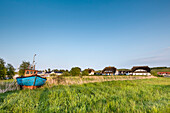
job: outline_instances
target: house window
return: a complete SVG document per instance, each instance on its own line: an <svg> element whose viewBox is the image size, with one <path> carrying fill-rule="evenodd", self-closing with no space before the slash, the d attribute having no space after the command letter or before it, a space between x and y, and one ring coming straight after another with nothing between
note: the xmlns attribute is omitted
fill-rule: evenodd
<svg viewBox="0 0 170 113"><path fill-rule="evenodd" d="M33 73L31 70L31 75Z"/></svg>
<svg viewBox="0 0 170 113"><path fill-rule="evenodd" d="M33 73L36 74L36 71Z"/></svg>

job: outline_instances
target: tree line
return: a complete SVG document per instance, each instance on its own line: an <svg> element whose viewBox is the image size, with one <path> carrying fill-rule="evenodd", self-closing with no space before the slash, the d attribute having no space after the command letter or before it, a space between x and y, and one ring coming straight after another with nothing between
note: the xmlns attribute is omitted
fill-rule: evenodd
<svg viewBox="0 0 170 113"><path fill-rule="evenodd" d="M7 65L5 65L6 63L1 57L0 59L0 79L2 79L6 78L6 74L11 80L15 74L15 68L12 66L13 65L8 63ZM57 72L62 72L64 76L81 76L79 77L84 76L88 76L89 74L87 69L86 69L82 71L81 72L81 68L79 67L74 67L69 71L70 70L59 69L61 70L57 69L53 69L52 71ZM18 73L20 76L25 74L25 69L28 69L29 65L30 67L30 62L24 61L23 60L21 64L20 64ZM51 72L51 70L49 67L47 71L46 69L46 72Z"/></svg>
<svg viewBox="0 0 170 113"><path fill-rule="evenodd" d="M9 79L13 78L13 77L15 74L15 69L12 64L9 64L9 63L6 65L5 66L6 62L1 58L0 59L0 79L5 79L6 78L6 74Z"/></svg>

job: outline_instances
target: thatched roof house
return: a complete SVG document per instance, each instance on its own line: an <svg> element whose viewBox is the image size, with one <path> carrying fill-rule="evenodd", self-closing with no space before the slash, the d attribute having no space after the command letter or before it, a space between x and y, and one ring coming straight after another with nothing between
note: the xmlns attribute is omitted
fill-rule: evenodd
<svg viewBox="0 0 170 113"><path fill-rule="evenodd" d="M147 66L135 66L131 69L132 71L132 75L152 75L150 73L151 69Z"/></svg>
<svg viewBox="0 0 170 113"><path fill-rule="evenodd" d="M115 67L108 66L110 67L105 67L102 71L102 75L115 75L117 70Z"/></svg>
<svg viewBox="0 0 170 113"><path fill-rule="evenodd" d="M94 75L95 71L96 70L92 69L89 68L84 70L88 71L89 75Z"/></svg>

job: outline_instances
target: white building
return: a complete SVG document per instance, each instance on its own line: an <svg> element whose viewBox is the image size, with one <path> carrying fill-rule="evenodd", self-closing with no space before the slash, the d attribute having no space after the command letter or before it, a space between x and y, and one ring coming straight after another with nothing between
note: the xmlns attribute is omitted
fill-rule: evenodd
<svg viewBox="0 0 170 113"><path fill-rule="evenodd" d="M151 75L150 70L151 69L147 66L135 66L131 69L132 71L132 75L147 75L147 76Z"/></svg>

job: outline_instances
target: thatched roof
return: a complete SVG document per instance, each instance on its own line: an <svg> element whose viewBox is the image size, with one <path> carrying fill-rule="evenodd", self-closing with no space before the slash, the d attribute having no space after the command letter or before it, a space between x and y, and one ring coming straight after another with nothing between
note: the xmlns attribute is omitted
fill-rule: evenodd
<svg viewBox="0 0 170 113"><path fill-rule="evenodd" d="M88 71L88 73L94 72L96 70L92 69L89 68L84 70Z"/></svg>
<svg viewBox="0 0 170 113"><path fill-rule="evenodd" d="M147 70L145 71L150 72L150 68L147 66L135 66L131 69L133 73L135 71L137 70L140 69Z"/></svg>
<svg viewBox="0 0 170 113"><path fill-rule="evenodd" d="M105 67L102 71L102 73L107 72L111 73L115 73L116 71L116 69L117 68L113 67L108 66L110 67Z"/></svg>

